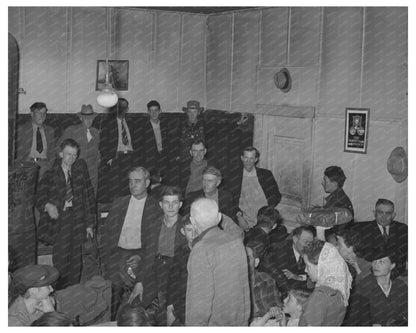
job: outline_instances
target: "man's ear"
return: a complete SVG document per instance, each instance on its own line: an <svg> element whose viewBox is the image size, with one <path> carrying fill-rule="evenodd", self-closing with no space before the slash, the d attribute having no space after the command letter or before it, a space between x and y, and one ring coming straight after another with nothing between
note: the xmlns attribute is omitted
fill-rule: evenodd
<svg viewBox="0 0 416 333"><path fill-rule="evenodd" d="M396 213L394 211L392 214L392 219L393 221L396 215Z"/></svg>
<svg viewBox="0 0 416 333"><path fill-rule="evenodd" d="M181 208L183 204L183 201L180 201L179 204L179 208Z"/></svg>
<svg viewBox="0 0 416 333"><path fill-rule="evenodd" d="M391 266L391 271L393 271L396 266L396 263L393 263Z"/></svg>
<svg viewBox="0 0 416 333"><path fill-rule="evenodd" d="M162 207L162 202L159 202L159 205L161 209Z"/></svg>
<svg viewBox="0 0 416 333"><path fill-rule="evenodd" d="M240 156L241 161L244 162L244 157L242 156Z"/></svg>
<svg viewBox="0 0 416 333"><path fill-rule="evenodd" d="M185 232L183 227L182 228L181 226L180 231L183 236L185 236Z"/></svg>
<svg viewBox="0 0 416 333"><path fill-rule="evenodd" d="M150 179L146 179L146 188L148 188L150 184Z"/></svg>
<svg viewBox="0 0 416 333"><path fill-rule="evenodd" d="M61 152L59 152L59 155L62 159L63 157L63 153Z"/></svg>
<svg viewBox="0 0 416 333"><path fill-rule="evenodd" d="M217 223L221 223L220 222L222 218L222 215L219 211L217 218Z"/></svg>
<svg viewBox="0 0 416 333"><path fill-rule="evenodd" d="M221 185L222 179L217 179L216 186L217 187L219 187L220 183Z"/></svg>

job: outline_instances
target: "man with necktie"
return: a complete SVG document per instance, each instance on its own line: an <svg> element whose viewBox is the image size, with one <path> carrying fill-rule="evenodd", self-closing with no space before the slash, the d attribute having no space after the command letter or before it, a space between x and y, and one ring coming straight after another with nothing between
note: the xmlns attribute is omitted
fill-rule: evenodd
<svg viewBox="0 0 416 333"><path fill-rule="evenodd" d="M44 173L53 163L55 144L55 133L53 128L44 124L48 110L45 103L41 102L36 102L30 106L31 116L31 121L23 124L17 127L16 142L16 162L19 163L30 161L38 165L39 169L38 180L42 177Z"/></svg>
<svg viewBox="0 0 416 333"><path fill-rule="evenodd" d="M136 119L128 116L129 106L129 102L123 98L119 98L118 103L110 109L108 114L102 120L100 125L101 131L100 136L99 149L101 156L98 172L97 202L104 203L110 203L114 197L127 194L128 184L124 176L137 163L140 158L138 151L140 147L140 142L136 130L139 127Z"/></svg>
<svg viewBox="0 0 416 333"><path fill-rule="evenodd" d="M47 171L40 182L35 205L41 213L41 219L40 224L48 226L53 242L53 253L52 258L54 267L58 269L60 275L57 284L57 290L80 282L82 263L81 245L90 237L94 237L93 228L95 223L94 208L95 203L92 186L88 173L86 162L82 159L78 159L79 145L74 139L65 139L61 145L61 151L52 168Z"/></svg>
<svg viewBox="0 0 416 333"><path fill-rule="evenodd" d="M78 115L81 121L80 124L73 125L66 128L57 144L58 147L65 139L70 138L76 140L80 147L79 159L80 158L84 159L87 164L89 174L95 193L97 192L98 174L98 168L100 161L100 153L99 149L100 135L99 130L92 126L93 121L97 115L90 104L86 105L83 104Z"/></svg>
<svg viewBox="0 0 416 333"><path fill-rule="evenodd" d="M356 223L352 226L353 229L359 232L365 245L362 251L363 256L367 261L371 261L373 252L375 248L387 247L392 248L397 252L398 256L395 272L398 275L403 274L405 271L408 252L408 228L406 224L395 221L395 210L394 203L387 199L378 199L375 206L375 210L373 211L375 218L373 221Z"/></svg>

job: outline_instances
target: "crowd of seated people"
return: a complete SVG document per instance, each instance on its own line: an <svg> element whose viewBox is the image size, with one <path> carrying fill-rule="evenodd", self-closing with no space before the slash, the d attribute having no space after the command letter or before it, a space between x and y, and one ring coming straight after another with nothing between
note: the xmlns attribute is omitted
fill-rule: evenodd
<svg viewBox="0 0 416 333"><path fill-rule="evenodd" d="M289 233L277 208L282 196L271 171L256 167L260 154L255 147L246 147L241 153L241 170L236 176L238 187L222 187L224 179L221 171L204 158L208 149L204 141L203 125L197 118L202 109L197 101L190 101L184 109L189 116L183 134L187 149L181 147L181 180L177 181L166 179L166 164L170 167L164 151L169 134L159 119L161 108L157 100L148 103L149 124L136 124L127 116L128 100L120 99L113 115L107 119L108 127L100 132L91 129L91 121L95 114L91 106L83 106L79 114L83 124L66 130L57 147L47 139L48 129L42 127L47 105L38 102L31 108L33 123L28 159L44 168L36 193L35 207L39 213L39 227L53 245L53 266L30 264L9 273L9 326L74 326L97 325L138 326L374 326L407 326L407 287L401 278L406 274L407 252L407 226L394 220L394 203L382 198L375 203L374 221L349 223L326 229L330 232L319 235L315 226L303 221ZM91 304L91 320L82 322L63 309L57 296L62 291L82 283L83 261L82 244L88 239L98 239L100 243L100 272L104 281L111 285L107 306L99 310L97 305ZM341 167L331 166L325 170L322 185L328 196L324 208L341 208L353 211L352 203L342 189L346 177ZM110 207L104 222L97 228L97 203L108 200ZM146 135L146 144L155 146L144 153L143 138L134 138L136 125L141 127ZM139 152L153 161L151 167L141 165ZM57 159L48 162L46 149L53 149ZM110 193L113 185L119 194Z"/></svg>

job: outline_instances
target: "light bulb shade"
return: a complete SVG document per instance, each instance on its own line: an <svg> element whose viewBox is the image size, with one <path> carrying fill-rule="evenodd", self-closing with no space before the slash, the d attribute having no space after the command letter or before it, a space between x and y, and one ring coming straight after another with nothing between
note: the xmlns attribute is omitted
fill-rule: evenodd
<svg viewBox="0 0 416 333"><path fill-rule="evenodd" d="M118 96L112 88L110 84L106 84L97 97L97 103L101 106L107 108L109 108L115 105L118 101Z"/></svg>

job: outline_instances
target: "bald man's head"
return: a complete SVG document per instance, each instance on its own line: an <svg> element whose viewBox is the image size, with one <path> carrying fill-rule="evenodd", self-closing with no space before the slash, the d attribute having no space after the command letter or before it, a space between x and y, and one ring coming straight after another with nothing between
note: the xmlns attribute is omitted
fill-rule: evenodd
<svg viewBox="0 0 416 333"><path fill-rule="evenodd" d="M190 211L191 221L199 233L203 232L205 230L218 224L221 217L219 213L218 205L215 200L204 198L200 198L192 203Z"/></svg>

